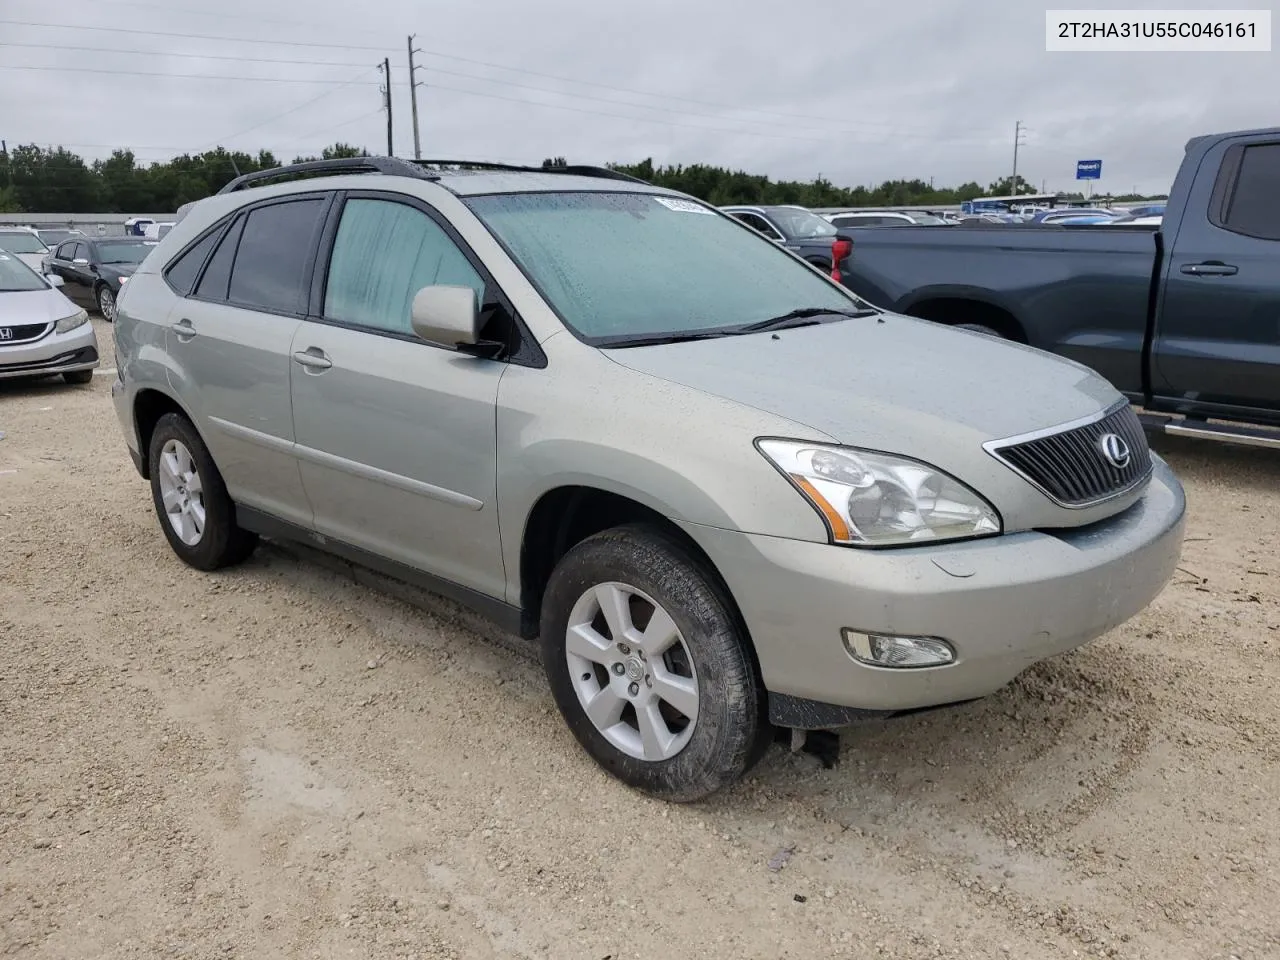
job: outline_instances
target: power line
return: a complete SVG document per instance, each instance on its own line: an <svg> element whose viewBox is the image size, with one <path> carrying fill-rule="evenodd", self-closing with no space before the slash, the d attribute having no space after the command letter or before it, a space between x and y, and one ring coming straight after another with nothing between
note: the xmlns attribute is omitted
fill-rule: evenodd
<svg viewBox="0 0 1280 960"><path fill-rule="evenodd" d="M190 59L202 59L244 62L317 66L354 67L364 66L364 63L352 62L283 59L181 52L170 51L126 49L111 47L102 47L80 46L55 43L34 43L11 41L0 41L0 47L12 47L79 51L115 54L154 56Z"/></svg>
<svg viewBox="0 0 1280 960"><path fill-rule="evenodd" d="M757 113L784 118L815 120L830 125L830 118L813 115L788 113L749 107L742 107L681 96L643 91L504 65L437 51L423 50L424 55L501 70L640 96L693 103L718 109ZM219 35L139 30L112 27L60 24L12 20L0 20L0 22L14 25L114 32L173 38L295 46L325 49L383 51L382 47L322 43L306 41L234 37ZM859 118L856 122L858 126L890 128L898 132L909 129L896 124ZM910 128L931 134L926 128ZM645 107L646 105L628 103L624 105ZM290 22L300 25L301 21Z"/></svg>
<svg viewBox="0 0 1280 960"><path fill-rule="evenodd" d="M289 109L266 118L250 127L228 137L221 138L221 140L230 141L255 130L269 123L296 112L324 98L337 92L345 86L356 84L364 76L379 68L375 66L367 69L349 80L343 85L323 92ZM215 140L209 146L215 145L221 141Z"/></svg>
<svg viewBox="0 0 1280 960"><path fill-rule="evenodd" d="M625 120L688 128L706 132L770 138L792 141L798 140L839 145L844 142L883 143L886 137L870 140L846 137L841 140L821 139L790 134L770 134L753 130L733 129L672 121L651 117L627 116L564 105L521 99L432 83L429 90L445 90L456 93L554 109ZM970 139L974 143L988 143L993 141ZM948 138L948 142L957 142L957 138Z"/></svg>
<svg viewBox="0 0 1280 960"><path fill-rule="evenodd" d="M112 70L97 68L58 66L0 64L0 70L23 70L88 73L97 74L151 77L174 79L192 79L279 83L325 84L347 85L348 81L326 78L298 78L233 76L217 74L190 74L127 70Z"/></svg>
<svg viewBox="0 0 1280 960"><path fill-rule="evenodd" d="M93 0L94 7L105 4L163 11L167 13L179 13L233 20L250 20L256 24L266 23L289 26L326 27L343 30L345 32L379 35L384 32L329 22L321 24L295 19L276 19L261 17L256 14L234 13L165 4L138 2L138 0Z"/></svg>
<svg viewBox="0 0 1280 960"><path fill-rule="evenodd" d="M766 125L767 121L702 113L660 105L644 104L526 84L511 83L500 79L431 67L436 73L488 83L503 83L511 87L571 98L691 117L745 124ZM359 63L248 57L197 53L164 52L143 50L0 41L0 46L6 46L137 55L155 55L168 57L293 65L349 67L364 65ZM330 79L296 80L289 78L265 78L219 77L202 74L159 74L136 71L38 65L4 65L3 69L60 70L76 70L84 72L119 73L126 75L163 76L244 80L262 79L269 82L309 82L324 83L339 82ZM792 125L800 130L844 132L833 126L819 127ZM899 131L898 135L906 137L923 135ZM424 70L428 67L411 65L411 71ZM416 98L416 87L411 87L411 100Z"/></svg>

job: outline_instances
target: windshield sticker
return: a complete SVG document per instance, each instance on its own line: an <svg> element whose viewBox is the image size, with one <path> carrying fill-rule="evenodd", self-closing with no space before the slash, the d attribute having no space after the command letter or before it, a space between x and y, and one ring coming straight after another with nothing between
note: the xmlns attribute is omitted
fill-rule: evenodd
<svg viewBox="0 0 1280 960"><path fill-rule="evenodd" d="M669 209L678 212L693 213L711 215L715 215L713 211L699 204L689 201L681 199L664 197L655 197L654 199L660 204Z"/></svg>

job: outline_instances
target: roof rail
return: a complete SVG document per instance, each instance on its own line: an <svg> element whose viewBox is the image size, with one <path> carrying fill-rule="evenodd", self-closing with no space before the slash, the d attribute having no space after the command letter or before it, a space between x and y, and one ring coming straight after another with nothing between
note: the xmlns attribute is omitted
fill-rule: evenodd
<svg viewBox="0 0 1280 960"><path fill-rule="evenodd" d="M232 193L264 181L297 174L322 173L368 173L372 172L431 180L438 179L438 174L423 169L412 162L389 156L369 156L309 161L284 165L253 172L236 177L218 191L217 195Z"/></svg>
<svg viewBox="0 0 1280 960"><path fill-rule="evenodd" d="M648 184L648 181L605 167L589 165L568 165L534 166L482 161L430 159L407 161L425 167L455 167L482 170L563 174L616 180L628 182Z"/></svg>

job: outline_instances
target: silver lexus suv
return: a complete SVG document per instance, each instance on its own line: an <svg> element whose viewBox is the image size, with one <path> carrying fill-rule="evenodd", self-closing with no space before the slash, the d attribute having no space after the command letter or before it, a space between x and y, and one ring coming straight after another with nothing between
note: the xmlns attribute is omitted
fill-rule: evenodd
<svg viewBox="0 0 1280 960"><path fill-rule="evenodd" d="M469 604L540 645L550 687L569 728L592 758L629 785L674 801L696 800L736 780L758 759L777 730L833 730L864 717L968 700L994 692L1035 662L1089 642L1143 609L1169 580L1181 553L1185 501L1179 482L1148 446L1132 409L1110 384L1083 366L1028 348L875 309L799 258L702 202L599 168L532 169L368 158L305 164L242 177L188 209L133 276L118 304L114 405L171 547L187 564L209 571L246 559L259 535L300 540Z"/></svg>

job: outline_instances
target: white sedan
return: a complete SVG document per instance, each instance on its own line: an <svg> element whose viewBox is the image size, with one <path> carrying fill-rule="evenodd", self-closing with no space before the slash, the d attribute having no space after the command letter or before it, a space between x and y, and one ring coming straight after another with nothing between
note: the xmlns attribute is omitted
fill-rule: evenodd
<svg viewBox="0 0 1280 960"><path fill-rule="evenodd" d="M44 277L0 247L0 379L61 375L69 383L89 383L99 362L98 343L87 313L64 296L58 288L62 279Z"/></svg>

